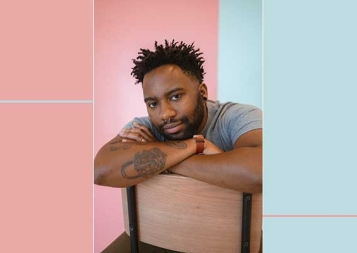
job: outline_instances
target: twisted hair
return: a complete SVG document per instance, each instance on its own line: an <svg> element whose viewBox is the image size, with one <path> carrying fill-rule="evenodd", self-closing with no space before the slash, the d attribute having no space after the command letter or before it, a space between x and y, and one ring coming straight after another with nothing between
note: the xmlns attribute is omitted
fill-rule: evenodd
<svg viewBox="0 0 357 253"><path fill-rule="evenodd" d="M202 84L205 72L203 68L203 64L205 60L201 57L202 53L199 48L197 49L194 48L194 43L188 45L181 41L180 43L174 41L173 39L170 44L166 39L164 45L158 45L157 41L155 41L155 50L151 51L148 49L140 49L139 56L135 59L132 60L135 65L132 69L131 75L136 79L136 84L142 82L145 74L158 67L168 64L173 64L179 66L183 72L200 83Z"/></svg>

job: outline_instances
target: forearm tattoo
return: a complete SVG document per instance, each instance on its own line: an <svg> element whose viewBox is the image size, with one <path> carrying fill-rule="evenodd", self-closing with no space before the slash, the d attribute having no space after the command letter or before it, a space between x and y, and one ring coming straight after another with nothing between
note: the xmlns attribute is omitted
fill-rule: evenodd
<svg viewBox="0 0 357 253"><path fill-rule="evenodd" d="M130 149L131 145L132 144L126 143L121 143L114 146L115 145L113 145L109 147L109 150L112 151L122 150L126 150Z"/></svg>
<svg viewBox="0 0 357 253"><path fill-rule="evenodd" d="M144 178L154 175L161 171L164 167L166 162L166 154L157 148L153 148L149 150L144 150L135 154L133 161L126 162L121 168L121 173L125 179L134 179L143 177ZM133 164L136 175L128 175L128 170Z"/></svg>
<svg viewBox="0 0 357 253"><path fill-rule="evenodd" d="M179 149L183 149L187 148L187 144L183 141L166 141L165 143L166 145L171 147L174 148Z"/></svg>

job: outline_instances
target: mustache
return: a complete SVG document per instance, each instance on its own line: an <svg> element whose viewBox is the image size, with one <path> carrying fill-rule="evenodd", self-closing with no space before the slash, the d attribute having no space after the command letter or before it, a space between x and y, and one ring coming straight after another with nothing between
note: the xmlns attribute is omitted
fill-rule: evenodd
<svg viewBox="0 0 357 253"><path fill-rule="evenodd" d="M171 119L165 120L164 121L160 126L160 128L162 128L167 125L170 124L177 122L181 121L179 120L181 119L176 119L176 120L169 118Z"/></svg>
<svg viewBox="0 0 357 253"><path fill-rule="evenodd" d="M188 122L189 121L185 116L184 118L178 119L173 119L169 118L171 119L166 120L161 124L159 126L160 129L163 129L166 125L178 122L180 122L184 124Z"/></svg>

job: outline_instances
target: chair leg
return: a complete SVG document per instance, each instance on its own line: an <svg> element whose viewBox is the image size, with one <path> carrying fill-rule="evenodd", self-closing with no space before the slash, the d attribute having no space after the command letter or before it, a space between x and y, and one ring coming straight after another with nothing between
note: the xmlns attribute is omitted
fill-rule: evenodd
<svg viewBox="0 0 357 253"><path fill-rule="evenodd" d="M242 221L242 229L241 248L241 253L250 253L250 237L251 219L252 199L252 194L248 193L243 193L243 202Z"/></svg>
<svg viewBox="0 0 357 253"><path fill-rule="evenodd" d="M131 245L131 253L139 253L138 244L139 246L138 233L137 214L136 201L136 197L135 186L126 187L127 193L128 210L129 222L130 237Z"/></svg>

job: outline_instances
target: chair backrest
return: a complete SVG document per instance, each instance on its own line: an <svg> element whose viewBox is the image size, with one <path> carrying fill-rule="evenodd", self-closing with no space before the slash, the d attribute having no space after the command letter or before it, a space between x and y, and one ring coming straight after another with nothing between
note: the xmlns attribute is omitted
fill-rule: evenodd
<svg viewBox="0 0 357 253"><path fill-rule="evenodd" d="M160 174L136 186L136 198L139 240L160 247L188 253L193 252L215 253L219 252L232 253L241 252L242 211L243 193L219 187L193 179L174 174ZM257 253L259 250L262 225L262 193L252 195L252 204L250 238L250 253ZM122 189L122 197L125 229L127 234L130 234L129 229L126 189Z"/></svg>

